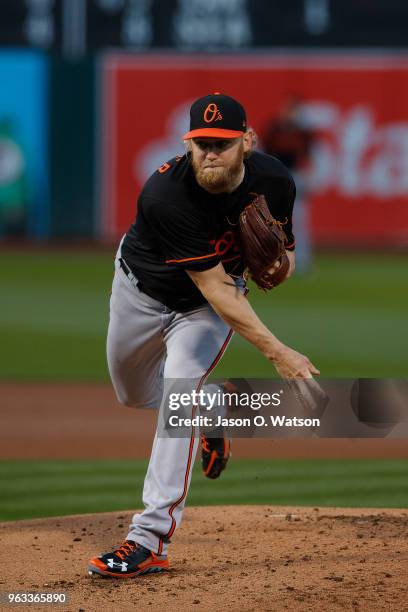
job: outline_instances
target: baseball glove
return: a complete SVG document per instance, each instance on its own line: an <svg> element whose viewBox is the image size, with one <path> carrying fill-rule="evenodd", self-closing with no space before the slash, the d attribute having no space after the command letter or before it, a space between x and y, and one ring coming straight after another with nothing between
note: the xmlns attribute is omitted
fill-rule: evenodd
<svg viewBox="0 0 408 612"><path fill-rule="evenodd" d="M280 223L271 215L265 197L261 195L257 195L254 200L247 205L240 215L239 219L241 247L245 264L252 279L262 290L269 290L283 282L289 269L289 260L286 254L285 245L285 236Z"/></svg>

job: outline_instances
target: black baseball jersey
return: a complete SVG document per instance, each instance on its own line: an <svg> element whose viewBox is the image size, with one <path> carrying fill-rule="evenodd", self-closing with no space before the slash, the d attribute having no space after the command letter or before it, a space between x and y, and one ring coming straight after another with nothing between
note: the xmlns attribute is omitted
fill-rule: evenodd
<svg viewBox="0 0 408 612"><path fill-rule="evenodd" d="M201 188L195 179L189 154L175 158L166 163L148 179L139 197L136 220L127 233L122 245L121 255L139 281L141 290L173 310L184 312L207 302L185 270L207 270L222 262L227 273L234 277L243 275L244 267L237 240L239 230L238 219L243 209L253 198L255 194L264 194L272 215L283 224L288 251L294 249L294 237L292 233L292 211L296 191L293 179L284 165L278 159L255 151L245 162L245 176L239 187L233 193L213 195Z"/></svg>

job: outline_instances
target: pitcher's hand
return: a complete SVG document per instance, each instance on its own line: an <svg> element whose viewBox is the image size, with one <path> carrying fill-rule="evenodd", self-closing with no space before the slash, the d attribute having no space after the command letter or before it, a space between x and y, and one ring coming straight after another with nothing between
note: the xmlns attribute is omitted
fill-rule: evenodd
<svg viewBox="0 0 408 612"><path fill-rule="evenodd" d="M285 379L298 378L303 379L312 378L314 374L319 375L320 371L312 364L308 357L286 346L282 345L282 347L276 352L271 360L280 376Z"/></svg>

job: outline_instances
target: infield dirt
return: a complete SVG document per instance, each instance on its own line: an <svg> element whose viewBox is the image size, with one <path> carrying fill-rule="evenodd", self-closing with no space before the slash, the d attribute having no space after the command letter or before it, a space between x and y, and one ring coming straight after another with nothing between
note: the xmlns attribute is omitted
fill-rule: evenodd
<svg viewBox="0 0 408 612"><path fill-rule="evenodd" d="M357 612L383 610L408 611L406 592L408 569L408 511L399 510L343 509L253 506L187 508L183 522L170 547L170 569L169 573L146 576L124 581L87 576L87 562L89 558L119 545L132 516L130 512L75 516L0 524L1 550L8 557L1 562L0 591L67 593L70 603L51 608L73 612L159 610L203 610L319 611L353 610ZM17 609L50 609L32 604Z"/></svg>

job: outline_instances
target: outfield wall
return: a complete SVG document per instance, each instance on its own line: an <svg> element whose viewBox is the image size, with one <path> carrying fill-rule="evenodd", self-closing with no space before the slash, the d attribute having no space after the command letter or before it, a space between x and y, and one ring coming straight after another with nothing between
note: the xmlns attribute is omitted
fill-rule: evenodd
<svg viewBox="0 0 408 612"><path fill-rule="evenodd" d="M296 93L302 100L302 122L315 133L315 144L308 173L311 232L316 246L407 248L408 244L408 109L408 53L310 50L283 53L269 49L259 53L192 55L171 52L152 54L110 52L99 56L91 55L79 61L69 62L58 56L22 51L2 51L0 65L4 88L0 106L0 120L8 125L24 159L23 173L19 183L7 183L9 170L4 153L0 167L0 187L3 191L4 210L13 203L24 212L23 229L29 238L94 238L116 240L128 227L135 215L137 196L146 178L166 160L184 150L180 137L188 129L188 110L193 99L209 91L220 90L237 97L246 105L250 122L260 136L260 147L267 123L278 114L287 96ZM9 135L2 129L0 135L5 143ZM8 236L4 222L0 234Z"/></svg>

